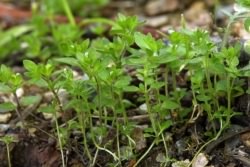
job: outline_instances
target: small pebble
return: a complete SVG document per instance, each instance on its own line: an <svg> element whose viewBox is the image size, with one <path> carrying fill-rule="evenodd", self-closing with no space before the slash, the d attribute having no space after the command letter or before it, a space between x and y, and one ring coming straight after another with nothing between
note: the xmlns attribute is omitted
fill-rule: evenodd
<svg viewBox="0 0 250 167"><path fill-rule="evenodd" d="M178 0L159 0L155 1L149 1L146 5L145 9L145 13L151 16L154 15L155 15L166 12L172 12L178 9L179 5L179 4Z"/></svg>
<svg viewBox="0 0 250 167"><path fill-rule="evenodd" d="M10 114L12 113L4 113L0 114L0 123L7 123L10 119L12 115Z"/></svg>

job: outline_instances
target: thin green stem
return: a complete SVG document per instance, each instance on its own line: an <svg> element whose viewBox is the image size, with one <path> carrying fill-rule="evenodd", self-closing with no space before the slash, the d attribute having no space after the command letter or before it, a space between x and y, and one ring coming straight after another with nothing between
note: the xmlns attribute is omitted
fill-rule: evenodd
<svg viewBox="0 0 250 167"><path fill-rule="evenodd" d="M166 66L165 68L164 76L165 88L165 96L168 97L168 76L169 70Z"/></svg>
<svg viewBox="0 0 250 167"><path fill-rule="evenodd" d="M221 135L221 134L226 127L227 127L227 124L223 125L222 120L221 122L221 127L219 131L216 136L201 146L200 148L195 154L192 160L187 167L191 167L191 166L196 158L205 147L212 142L217 140Z"/></svg>
<svg viewBox="0 0 250 167"><path fill-rule="evenodd" d="M92 163L90 166L93 167L95 166L96 161L99 151L98 147L97 149L94 156Z"/></svg>
<svg viewBox="0 0 250 167"><path fill-rule="evenodd" d="M176 78L176 74L173 70L172 72L172 76L171 74L172 78L172 80L173 84L172 82L173 86L173 91L176 91L177 85Z"/></svg>
<svg viewBox="0 0 250 167"><path fill-rule="evenodd" d="M54 112L54 116L56 125L56 129L58 138L59 145L61 154L62 164L63 167L67 167L66 166L64 158L64 155L62 143L61 137L60 133L59 126L56 116L56 112Z"/></svg>
<svg viewBox="0 0 250 167"><path fill-rule="evenodd" d="M64 158L64 155L62 143L60 132L59 126L56 114L56 110L53 114L54 114L55 124L56 122L56 128L58 140L61 154L62 164L63 167L67 167L66 166ZM44 79L47 83L49 88L52 93L59 108L59 112L63 113L63 110L61 102L58 95L55 90L54 88L54 84L50 80L49 78L44 78Z"/></svg>
<svg viewBox="0 0 250 167"><path fill-rule="evenodd" d="M83 112L79 112L81 113L78 113L79 117L79 121L81 129L82 134L83 136L83 140L84 148L88 157L91 163L92 160L92 157L89 150L87 142L86 130L85 126L86 128L86 123L84 122L87 122L83 119L85 118Z"/></svg>
<svg viewBox="0 0 250 167"><path fill-rule="evenodd" d="M117 118L117 113L116 109L119 109L119 106L118 108L116 107L120 105L116 105L116 104L115 102L114 107L112 107L113 112L114 116L113 122L115 122L116 128L116 138L117 150L119 161L120 162L121 153L120 150L120 141L119 143L120 139L119 137L120 127L119 122ZM110 85L110 90L112 97L113 101L116 102L116 96L114 90L113 85ZM118 97L119 99L121 98L119 97Z"/></svg>
<svg viewBox="0 0 250 167"><path fill-rule="evenodd" d="M226 45L228 41L228 36L229 38L231 25L233 23L234 19L235 18L230 18L229 23L227 25L223 38L221 46L221 48L224 48Z"/></svg>
<svg viewBox="0 0 250 167"><path fill-rule="evenodd" d="M10 152L9 143L6 143L7 155L8 163L8 167L9 167L13 166L11 164Z"/></svg>
<svg viewBox="0 0 250 167"><path fill-rule="evenodd" d="M13 92L13 93L17 106L16 110L15 110L17 115L23 126L25 126L25 122L22 116L21 111L21 106L17 95L16 92Z"/></svg>
<svg viewBox="0 0 250 167"><path fill-rule="evenodd" d="M101 104L101 89L100 84L97 78L95 76L94 79L96 83L97 92L98 100L98 109L100 120L99 118L100 124L102 124L102 120L103 116Z"/></svg>
<svg viewBox="0 0 250 167"><path fill-rule="evenodd" d="M128 120L126 112L125 107L122 100L122 95L121 94L123 93L121 93L117 96L119 96L119 102L122 109L123 116L124 118L124 122L127 126L128 123Z"/></svg>
<svg viewBox="0 0 250 167"><path fill-rule="evenodd" d="M163 142L165 150L165 154L167 155L165 155L168 160L169 158L168 153L169 155L168 151L167 144L165 140L164 134L162 132L161 135Z"/></svg>
<svg viewBox="0 0 250 167"><path fill-rule="evenodd" d="M77 113L81 113L81 118L79 118L80 123L81 125L81 129L83 136L83 138L84 148L88 157L90 161L90 162L94 162L93 158L89 150L87 141L86 128L87 127L89 126L87 125L86 124L86 120L89 119L89 124L90 132L92 133L93 126L92 124L91 111L88 100L87 101L87 97L85 97L84 96L83 101L86 105L86 113L87 114L83 115L83 111Z"/></svg>
<svg viewBox="0 0 250 167"><path fill-rule="evenodd" d="M154 119L153 113L151 112L151 108L150 101L148 93L147 85L148 84L144 83L144 94L146 103L147 111L149 115L150 120L152 124L153 129L155 134L157 134L157 132Z"/></svg>
<svg viewBox="0 0 250 167"><path fill-rule="evenodd" d="M117 147L118 157L119 163L122 163L120 161L121 153L120 148L120 144L119 139L120 141L119 134L119 128L120 130L119 125L119 123L116 119L116 138L117 142L115 143L117 143Z"/></svg>
<svg viewBox="0 0 250 167"><path fill-rule="evenodd" d="M231 112L231 94L234 83L234 79L233 78L231 82L230 79L230 78L228 75L227 80L227 89L228 87L227 92L227 108L228 112ZM232 115L230 114L228 114L226 118L226 124L230 124L230 119Z"/></svg>
<svg viewBox="0 0 250 167"><path fill-rule="evenodd" d="M150 146L146 151L139 159L140 160L137 160L136 164L132 167L137 167L139 164L146 156L151 150L156 143L156 138L151 144Z"/></svg>
<svg viewBox="0 0 250 167"><path fill-rule="evenodd" d="M72 13L69 5L67 0L61 0L65 13L66 14L68 19L69 19L70 23L72 26L76 26L76 23L74 17Z"/></svg>

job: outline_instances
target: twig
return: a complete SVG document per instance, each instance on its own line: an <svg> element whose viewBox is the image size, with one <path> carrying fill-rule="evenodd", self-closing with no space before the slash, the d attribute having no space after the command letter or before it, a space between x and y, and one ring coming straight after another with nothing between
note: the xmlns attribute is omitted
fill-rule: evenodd
<svg viewBox="0 0 250 167"><path fill-rule="evenodd" d="M221 143L237 135L250 131L250 127L245 127L247 128L244 128L238 131L233 132L229 132L222 136L218 139L211 143L207 145L205 152L208 153L209 153L217 146Z"/></svg>

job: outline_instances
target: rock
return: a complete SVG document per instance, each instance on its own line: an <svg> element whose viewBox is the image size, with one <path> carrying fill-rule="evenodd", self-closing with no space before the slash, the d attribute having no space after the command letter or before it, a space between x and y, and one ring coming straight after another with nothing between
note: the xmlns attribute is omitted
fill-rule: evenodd
<svg viewBox="0 0 250 167"><path fill-rule="evenodd" d="M242 134L241 135L240 137L242 142L249 150L250 146L250 132L247 132Z"/></svg>
<svg viewBox="0 0 250 167"><path fill-rule="evenodd" d="M225 20L229 17L225 14L225 12L229 13L233 13L234 9L234 6L230 4L231 5L227 5L219 6L218 8L215 12L215 16L216 20Z"/></svg>
<svg viewBox="0 0 250 167"><path fill-rule="evenodd" d="M185 19L187 19L189 21L193 21L197 19L201 13L205 11L205 3L201 1L200 1L193 3L190 8L186 11L184 13Z"/></svg>
<svg viewBox="0 0 250 167"><path fill-rule="evenodd" d="M0 123L7 123L10 119L12 115L10 114L12 113L4 113L0 114Z"/></svg>
<svg viewBox="0 0 250 167"><path fill-rule="evenodd" d="M53 118L55 116L51 113L42 113L43 116L45 120L49 120Z"/></svg>
<svg viewBox="0 0 250 167"><path fill-rule="evenodd" d="M212 7L216 5L216 4L215 0L205 0L205 2L208 7Z"/></svg>
<svg viewBox="0 0 250 167"><path fill-rule="evenodd" d="M184 167L185 165L185 167L189 165L190 161L187 159L183 161L177 161L171 164L173 165L170 166L175 167Z"/></svg>
<svg viewBox="0 0 250 167"><path fill-rule="evenodd" d="M159 14L166 12L172 12L178 9L179 4L179 0L158 0L154 1L150 1L146 4L145 11L146 14L151 16Z"/></svg>
<svg viewBox="0 0 250 167"><path fill-rule="evenodd" d="M19 88L16 90L16 94L18 98L20 98L24 95L24 91L23 88Z"/></svg>
<svg viewBox="0 0 250 167"><path fill-rule="evenodd" d="M144 103L140 105L139 108L140 114L145 114L147 111L147 105Z"/></svg>
<svg viewBox="0 0 250 167"><path fill-rule="evenodd" d="M146 19L146 23L145 25L153 27L159 27L163 25L166 25L167 24L169 19L168 18L166 15L160 15L162 16L149 17Z"/></svg>
<svg viewBox="0 0 250 167"><path fill-rule="evenodd" d="M7 131L10 127L10 125L8 124L0 124L0 133Z"/></svg>
<svg viewBox="0 0 250 167"><path fill-rule="evenodd" d="M249 32L247 32L244 26L244 23L240 21L235 23L232 25L232 35L244 40L250 40L250 36Z"/></svg>
<svg viewBox="0 0 250 167"><path fill-rule="evenodd" d="M192 164L192 167L204 167L208 164L208 160L204 153L199 153L197 157L196 156Z"/></svg>
<svg viewBox="0 0 250 167"><path fill-rule="evenodd" d="M136 151L140 151L146 147L146 139L143 132L143 129L139 128L134 128L131 136L134 141L135 141L136 145L135 144Z"/></svg>
<svg viewBox="0 0 250 167"><path fill-rule="evenodd" d="M190 23L190 27L201 27L206 29L209 28L213 21L211 16L207 10L206 11L206 6L204 2L198 1L191 5L191 6L185 13L184 11L184 16L186 20Z"/></svg>
<svg viewBox="0 0 250 167"><path fill-rule="evenodd" d="M35 128L28 128L29 135L33 137L37 136L35 134L35 132L38 130Z"/></svg>

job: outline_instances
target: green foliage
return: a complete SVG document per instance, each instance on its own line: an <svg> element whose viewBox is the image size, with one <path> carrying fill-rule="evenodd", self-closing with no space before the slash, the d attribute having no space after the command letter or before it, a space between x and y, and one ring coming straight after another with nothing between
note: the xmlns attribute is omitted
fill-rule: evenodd
<svg viewBox="0 0 250 167"><path fill-rule="evenodd" d="M15 92L18 88L22 86L23 80L20 74L19 73L15 73L9 68L2 64L0 68L0 80L3 87L4 85L7 89L8 90L12 91L10 92Z"/></svg>
<svg viewBox="0 0 250 167"><path fill-rule="evenodd" d="M245 7L250 7L250 1L248 0L236 0L237 3Z"/></svg>
<svg viewBox="0 0 250 167"><path fill-rule="evenodd" d="M143 132L146 137L154 138L152 145L163 143L166 148L164 132L180 122L189 123L191 112L204 112L207 116L212 125L211 134L216 135L230 125L230 120L236 113L232 104L238 96L250 91L242 88L245 83L242 78L250 76L250 66L239 68L239 56L240 48L238 44L227 48L226 45L218 46L212 42L208 32L199 29L195 30L182 29L171 33L168 38L168 46L161 39L157 40L153 38L151 34L144 34L136 30L141 24L135 16L127 16L119 14L116 21L112 22L112 27L110 31L112 38L81 39L84 32L74 24L60 24L56 25L50 20L51 29L41 24L45 18L37 16L33 18L32 24L34 28L31 33L23 36L21 40L25 41L27 45L23 62L26 78L29 82L23 80L21 75L15 73L5 65L1 65L0 72L0 91L4 93L13 93L24 84L34 84L53 93L53 99L45 106L40 106L37 111L52 115L55 122L55 130L63 161L64 159L64 147L68 146L68 141L72 131L80 131L84 153L94 165L96 158L89 148L89 145L96 147L96 155L101 150L106 152L114 158L114 164L121 164L123 160L127 160L132 157L136 151L135 144L131 136L136 123L128 118L127 111L138 106L138 104L143 105L150 121L150 126ZM17 105L7 102L0 104L0 112L5 112L35 104L39 104L42 100L42 95L29 95L17 100ZM57 115L63 115L69 110L74 112L77 116L72 120L68 121L62 129ZM56 1L45 1L46 10L52 13L60 12L62 7L54 8ZM177 79L184 74L188 76L184 79L191 86L181 87ZM182 105L182 100L191 94L192 107L186 107ZM109 135L109 125L115 128L115 135L108 142L104 142ZM65 91L67 95L66 103L60 98L60 91ZM70 6L82 3L88 1L71 1ZM126 97L132 94L139 97L133 101ZM123 149L119 147L121 139L125 140ZM220 121L221 126L219 130L214 122ZM250 21L246 20L245 25L247 29ZM112 150L112 145L116 145L116 151ZM242 16L239 12L235 17ZM226 104L220 102L221 98ZM7 37L7 43L11 41ZM74 76L77 70L78 76ZM93 122L96 118L98 121Z"/></svg>
<svg viewBox="0 0 250 167"><path fill-rule="evenodd" d="M22 36L26 33L34 29L32 28L34 27L27 25L19 25L21 26L16 26L12 28L7 30L8 31L0 31L0 39L1 37L0 44L1 51L0 54L0 60L2 60L6 55L11 53L17 49L18 49L19 46L16 44L17 40L16 39Z"/></svg>
<svg viewBox="0 0 250 167"><path fill-rule="evenodd" d="M0 106L0 113L4 113L10 111L12 111L16 109L16 107L13 103L9 102L4 102L6 103L1 103Z"/></svg>
<svg viewBox="0 0 250 167"><path fill-rule="evenodd" d="M71 0L69 1L68 1L70 9L74 12L75 15L92 15L97 13L98 9L105 5L110 1L108 0ZM41 4L42 7L40 8L43 8L50 13L57 14L61 14L64 12L64 8L62 3L60 2L63 0L52 0L54 1L47 0L43 0Z"/></svg>

